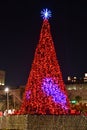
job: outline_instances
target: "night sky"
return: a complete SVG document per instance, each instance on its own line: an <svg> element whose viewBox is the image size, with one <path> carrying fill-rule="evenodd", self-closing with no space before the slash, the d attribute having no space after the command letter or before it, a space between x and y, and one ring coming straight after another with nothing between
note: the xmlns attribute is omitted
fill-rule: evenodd
<svg viewBox="0 0 87 130"><path fill-rule="evenodd" d="M19 0L5 0L7 1L0 2L0 70L5 70L6 72L6 85L14 85L12 86L24 85L26 84L33 60L36 47L38 43L39 39L40 32L43 20L40 16L40 12L43 8L47 8L51 10L52 12L52 17L49 21L51 26L51 31L56 51L57 56L61 69L64 81L66 80L68 75L73 76L82 77L87 70L87 17L87 4L82 1L81 2L76 0L72 1L72 0L67 1L63 0L48 0L48 2L35 0L29 1L31 0L23 0L25 1Z"/></svg>

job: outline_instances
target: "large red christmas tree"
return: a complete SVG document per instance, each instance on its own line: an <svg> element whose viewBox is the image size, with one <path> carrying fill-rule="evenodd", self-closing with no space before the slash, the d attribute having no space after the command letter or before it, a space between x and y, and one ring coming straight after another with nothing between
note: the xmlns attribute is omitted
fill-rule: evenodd
<svg viewBox="0 0 87 130"><path fill-rule="evenodd" d="M69 102L66 91L64 81L63 83L62 75L56 55L54 45L51 34L50 30L50 26L49 22L47 18L51 12L46 9L41 12L44 17L40 35L39 43L37 46L35 54L34 59L32 66L26 86L23 98L23 102L20 110L21 114L64 114L68 112L69 108ZM44 15L45 13L45 17Z"/></svg>

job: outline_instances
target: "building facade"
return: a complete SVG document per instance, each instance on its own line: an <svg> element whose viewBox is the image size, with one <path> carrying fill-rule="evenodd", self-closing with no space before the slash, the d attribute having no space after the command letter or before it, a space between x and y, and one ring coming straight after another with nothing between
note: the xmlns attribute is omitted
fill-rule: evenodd
<svg viewBox="0 0 87 130"><path fill-rule="evenodd" d="M0 71L0 85L3 86L5 85L5 71L1 70Z"/></svg>
<svg viewBox="0 0 87 130"><path fill-rule="evenodd" d="M80 102L85 103L87 103L87 83L70 83L66 84L66 87L69 99L71 102L72 103L76 100L78 99L75 97L79 97L80 101ZM19 109L21 105L22 101L23 94L25 90L25 86L14 87L10 86L9 87L9 93L8 91L9 99L9 109L14 109L12 108L17 109ZM5 90L5 86L3 86L0 90L0 110L4 110L8 107L6 105L7 99Z"/></svg>

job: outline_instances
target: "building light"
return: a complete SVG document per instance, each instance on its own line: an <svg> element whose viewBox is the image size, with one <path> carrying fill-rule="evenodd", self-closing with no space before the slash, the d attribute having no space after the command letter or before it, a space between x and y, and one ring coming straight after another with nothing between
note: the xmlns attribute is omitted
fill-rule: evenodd
<svg viewBox="0 0 87 130"><path fill-rule="evenodd" d="M0 71L0 85L4 86L5 82L5 71L1 70Z"/></svg>
<svg viewBox="0 0 87 130"><path fill-rule="evenodd" d="M76 100L72 100L71 102L72 104L76 104L77 101Z"/></svg>
<svg viewBox="0 0 87 130"><path fill-rule="evenodd" d="M4 83L0 84L3 85L4 85Z"/></svg>
<svg viewBox="0 0 87 130"><path fill-rule="evenodd" d="M76 87L74 85L73 90L76 90Z"/></svg>
<svg viewBox="0 0 87 130"><path fill-rule="evenodd" d="M74 79L77 79L77 77L74 77Z"/></svg>
<svg viewBox="0 0 87 130"><path fill-rule="evenodd" d="M67 78L68 81L71 81L71 77L69 75Z"/></svg>
<svg viewBox="0 0 87 130"><path fill-rule="evenodd" d="M87 73L85 73L85 77L87 77Z"/></svg>
<svg viewBox="0 0 87 130"><path fill-rule="evenodd" d="M84 82L87 82L87 73L85 73Z"/></svg>
<svg viewBox="0 0 87 130"><path fill-rule="evenodd" d="M76 82L77 78L78 77L73 77L73 82Z"/></svg>

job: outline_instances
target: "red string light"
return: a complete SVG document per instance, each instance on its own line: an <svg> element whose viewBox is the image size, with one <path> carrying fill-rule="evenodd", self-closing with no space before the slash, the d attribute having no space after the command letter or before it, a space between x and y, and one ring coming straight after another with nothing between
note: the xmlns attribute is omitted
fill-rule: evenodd
<svg viewBox="0 0 87 130"><path fill-rule="evenodd" d="M54 45L51 34L50 29L50 25L47 19L46 18L43 22L41 30L39 43L37 46L35 54L33 63L31 69L27 84L26 85L25 92L23 96L23 102L20 111L21 114L66 114L68 111L70 104L69 106L69 101L67 95L65 87L65 85L62 78L62 74L60 70L60 68L56 55ZM49 94L47 97L46 93L43 92L42 87L42 83L44 78L50 78L58 85L61 92L65 95L66 95L66 104L67 109L63 108L61 104L59 103L54 102L51 95ZM48 88L49 90L49 87ZM58 97L57 98L58 100Z"/></svg>

